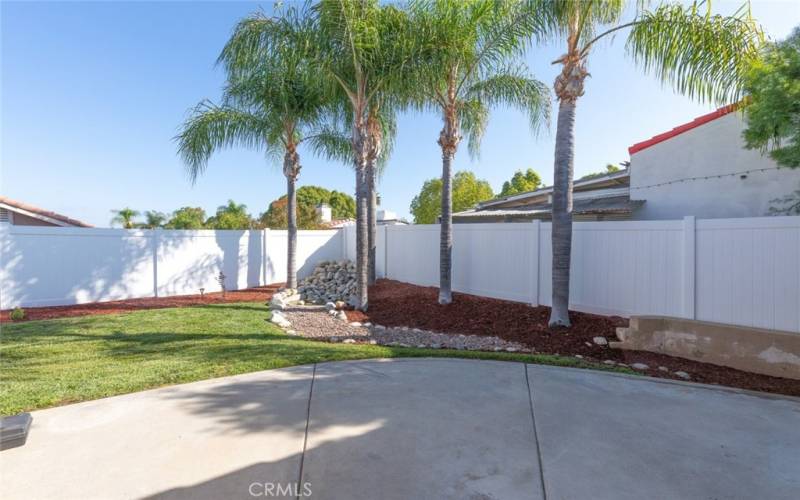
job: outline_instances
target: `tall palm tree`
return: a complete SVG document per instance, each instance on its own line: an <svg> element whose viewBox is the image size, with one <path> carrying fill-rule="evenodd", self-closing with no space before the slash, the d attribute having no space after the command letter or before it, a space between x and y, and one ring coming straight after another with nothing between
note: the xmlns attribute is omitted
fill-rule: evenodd
<svg viewBox="0 0 800 500"><path fill-rule="evenodd" d="M502 104L526 110L533 130L548 119L550 102L547 86L531 77L525 65L517 59L526 47L527 40L542 28L537 17L530 14L530 4L522 2L499 2L495 0L421 0L411 5L415 27L422 44L421 61L414 73L416 98L412 97L419 106L441 113L443 124L438 140L442 153L442 206L440 224L440 272L439 303L448 305L452 300L451 280L452 268L452 162L464 134L468 137L468 149L473 156L477 156L491 107Z"/></svg>
<svg viewBox="0 0 800 500"><path fill-rule="evenodd" d="M140 215L140 212L135 210L128 207L117 210L112 210L112 213L115 214L111 221L111 225L119 224L125 229L133 229L136 225L134 219Z"/></svg>
<svg viewBox="0 0 800 500"><path fill-rule="evenodd" d="M323 151L334 138L328 137L327 116L328 97L321 84L317 70L308 58L313 46L313 23L305 8L289 7L281 17L269 17L259 12L240 21L217 61L227 70L228 80L221 106L206 101L201 102L191 114L177 138L180 152L193 182L205 170L209 158L216 149L237 146L263 150L270 156L282 156L282 170L287 182L288 217L287 288L296 288L297 209L296 182L301 169L298 147L306 141Z"/></svg>
<svg viewBox="0 0 800 500"><path fill-rule="evenodd" d="M367 161L367 195L368 199L367 210L368 232L368 284L372 285L376 282L377 216L377 179L385 168L392 151L396 134L396 122L395 111L401 108L401 104L390 95L378 100L371 106L367 121L368 136Z"/></svg>
<svg viewBox="0 0 800 500"><path fill-rule="evenodd" d="M381 6L377 0L323 0L315 7L319 30L317 62L333 84L331 91L344 106L349 115L353 167L356 174L357 228L356 234L357 274L357 307L365 311L368 307L370 211L375 196L370 191L370 170L375 173L374 159L381 155L382 144L375 131L381 128L377 124L381 98L393 93L392 89L404 80L404 67L410 60L412 47L408 19L405 12L391 5Z"/></svg>
<svg viewBox="0 0 800 500"><path fill-rule="evenodd" d="M738 100L741 95L743 73L757 53L763 39L762 31L750 16L747 4L732 16L712 15L711 1L698 0L691 4L664 3L651 10L640 9L629 23L622 20L626 4L625 0L533 0L539 17L547 22L551 33L561 35L566 41L566 53L552 63L561 65L561 71L553 86L559 103L555 149L552 215L552 306L549 326L568 327L569 280L572 230L572 194L574 147L574 127L577 102L584 92L588 57L598 41L628 28L627 51L637 64L680 92L698 100L720 103Z"/></svg>

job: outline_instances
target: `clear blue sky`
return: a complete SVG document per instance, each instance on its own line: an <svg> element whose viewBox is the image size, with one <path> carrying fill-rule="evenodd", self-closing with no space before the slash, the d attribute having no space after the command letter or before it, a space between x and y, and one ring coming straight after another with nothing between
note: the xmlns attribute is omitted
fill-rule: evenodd
<svg viewBox="0 0 800 500"><path fill-rule="evenodd" d="M214 156L206 173L193 188L187 180L172 140L188 109L204 98L218 99L224 75L213 63L237 20L260 7L258 3L209 2L95 3L3 3L0 9L2 37L1 194L107 227L112 209L128 206L142 211L152 209L167 212L183 206L202 206L209 214L230 198L246 205L255 216L285 191L284 177L257 152L231 151ZM623 36L595 50L588 65L592 74L578 109L576 132L576 177L601 169L605 164L628 160L627 147L713 109L672 93L634 67L625 55ZM552 182L554 124L537 138L531 135L523 115L500 108L493 112L479 160L471 161L464 146L457 156L456 169L471 169L498 190L516 169L535 168L548 185ZM436 143L441 122L436 115L405 115L400 118L396 152L379 187L384 207L407 217L410 203L425 179L440 175L440 152ZM316 159L309 153L303 155L300 185L313 184L352 193L355 179L349 167ZM784 38L800 20L800 1L754 1L753 12L772 38ZM532 50L527 60L536 77L551 85L557 70L548 63L561 53L557 44ZM714 3L719 12L731 12L741 4L737 1Z"/></svg>

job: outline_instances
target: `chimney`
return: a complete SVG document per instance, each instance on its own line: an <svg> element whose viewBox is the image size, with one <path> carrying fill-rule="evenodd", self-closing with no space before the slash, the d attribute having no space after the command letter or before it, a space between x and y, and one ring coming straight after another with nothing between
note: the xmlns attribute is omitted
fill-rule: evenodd
<svg viewBox="0 0 800 500"><path fill-rule="evenodd" d="M322 203L316 207L316 211L319 218L322 223L328 223L332 221L332 210L330 206L326 204Z"/></svg>

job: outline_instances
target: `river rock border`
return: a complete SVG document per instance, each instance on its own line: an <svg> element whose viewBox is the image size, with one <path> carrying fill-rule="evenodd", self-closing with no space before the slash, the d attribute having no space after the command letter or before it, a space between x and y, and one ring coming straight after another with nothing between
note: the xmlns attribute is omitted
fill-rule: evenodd
<svg viewBox="0 0 800 500"><path fill-rule="evenodd" d="M347 322L345 312L332 303L328 303L324 306L290 305L284 304L282 309L273 308L270 321L280 327L289 334L336 343L361 343L400 347L407 347L502 352L532 353L534 350L515 342L507 341L495 336L460 335L428 331L416 328L402 327L390 327L368 323Z"/></svg>

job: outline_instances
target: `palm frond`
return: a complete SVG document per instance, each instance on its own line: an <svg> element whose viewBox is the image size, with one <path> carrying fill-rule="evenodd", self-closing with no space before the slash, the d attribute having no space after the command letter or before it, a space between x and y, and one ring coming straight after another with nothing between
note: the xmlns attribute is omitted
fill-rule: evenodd
<svg viewBox="0 0 800 500"><path fill-rule="evenodd" d="M382 148L381 153L378 159L378 175L382 176L388 167L388 163L393 153L396 142L397 130L397 118L394 107L389 106L385 106L381 108L379 116L382 138Z"/></svg>
<svg viewBox="0 0 800 500"><path fill-rule="evenodd" d="M347 164L352 163L352 148L350 139L348 135L344 135L331 130L319 130L321 131L307 137L304 141L310 148L315 155L330 160L338 161Z"/></svg>
<svg viewBox="0 0 800 500"><path fill-rule="evenodd" d="M489 110L485 103L478 99L464 101L460 109L460 124L462 135L467 136L468 151L472 159L478 159L480 155L480 148L481 142L488 124L489 114Z"/></svg>
<svg viewBox="0 0 800 500"><path fill-rule="evenodd" d="M703 102L711 102L719 104L737 101L742 97L743 77L748 67L757 56L764 39L763 31L746 13L735 16L711 15L709 10L699 8L699 4L695 3L688 6L674 5L663 5L652 11L643 13L633 26L627 42L627 50L637 64L679 92Z"/></svg>
<svg viewBox="0 0 800 500"><path fill-rule="evenodd" d="M265 140L269 128L265 117L256 115L243 110L224 106L218 106L208 101L203 101L192 111L175 139L178 144L178 151L185 164L190 179L195 182L198 176L204 172L209 158L215 150L237 146L252 149L261 149L266 147Z"/></svg>
<svg viewBox="0 0 800 500"><path fill-rule="evenodd" d="M495 72L471 85L467 92L467 98L480 101L490 108L499 105L506 105L523 111L527 114L531 128L535 133L545 126L549 125L551 96L549 86L530 76L523 65L500 67Z"/></svg>

